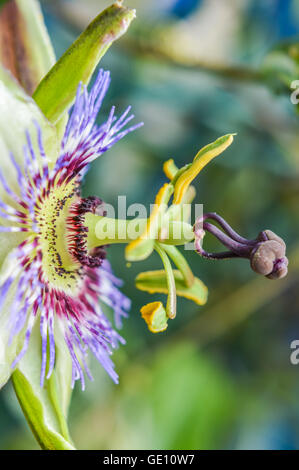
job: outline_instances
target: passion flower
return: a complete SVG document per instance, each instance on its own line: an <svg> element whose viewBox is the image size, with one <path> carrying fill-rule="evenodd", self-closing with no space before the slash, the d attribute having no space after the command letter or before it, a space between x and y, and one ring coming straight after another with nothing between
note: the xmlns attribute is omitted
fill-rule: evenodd
<svg viewBox="0 0 299 470"><path fill-rule="evenodd" d="M0 173L0 180L2 187L0 204L1 232L19 232L21 242L8 254L6 261L7 270L2 274L0 291L1 325L5 320L4 331L9 330L9 336L2 338L2 349L9 358L13 369L26 353L34 324L39 321L42 341L42 361L40 383L42 387L45 378L51 376L55 363L55 345L57 336L63 337L72 360L72 382L80 378L83 389L85 385L84 371L92 378L85 359L88 351L92 352L115 382L119 381L110 356L113 348L123 341L102 310L99 300L113 308L116 326L121 326L121 318L126 316L131 303L118 289L121 283L112 273L109 263L105 258L106 251L104 247L88 249L86 237L88 229L84 222L84 215L89 212L104 215L102 200L94 197L83 199L80 194L80 184L89 164L127 134L140 127L142 123L127 127L133 117L130 113L130 107L117 119L114 106L101 126L95 123L110 82L109 72L100 71L89 93L85 85L79 85L75 102L66 127L57 161L51 166L44 149L42 132L39 124L35 121L37 149L33 145L34 137L26 130L26 144L23 149L23 161L10 154L10 167L6 168L6 173ZM8 171L15 174L15 179L7 183L5 176ZM20 345L20 338L15 338L22 334L22 349L15 344Z"/></svg>

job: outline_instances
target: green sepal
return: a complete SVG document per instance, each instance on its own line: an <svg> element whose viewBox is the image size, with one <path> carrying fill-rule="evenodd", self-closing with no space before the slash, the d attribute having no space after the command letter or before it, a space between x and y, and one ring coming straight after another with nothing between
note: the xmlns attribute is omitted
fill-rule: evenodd
<svg viewBox="0 0 299 470"><path fill-rule="evenodd" d="M38 396L27 377L20 370L16 370L13 374L12 377L14 388L24 414L31 429L42 449L47 450L74 450L74 447L58 432L46 423L45 414L50 415L49 408L45 403L45 399ZM45 411L46 405L48 409Z"/></svg>
<svg viewBox="0 0 299 470"><path fill-rule="evenodd" d="M186 287L184 279L180 271L173 270L176 287L176 294L191 300L199 305L203 305L207 302L208 290L201 280L195 277L191 287ZM151 271L139 273L135 280L136 286L139 290L147 292L151 294L158 293L168 294L166 274L164 270L157 270L155 271Z"/></svg>
<svg viewBox="0 0 299 470"><path fill-rule="evenodd" d="M70 450L75 449L70 441L66 419L64 412L61 406L59 393L60 393L54 371L49 380L45 379L44 387L40 387L40 382L41 360L42 356L41 347L41 339L38 321L34 327L32 332L28 349L25 355L20 361L16 369L12 375L12 379L16 394L29 425L38 442L43 449L54 450ZM64 374L68 374L67 369Z"/></svg>
<svg viewBox="0 0 299 470"><path fill-rule="evenodd" d="M64 113L69 109L75 98L79 82L88 83L99 61L113 42L126 32L131 22L135 16L135 10L127 8L116 2L97 16L87 28L70 47L44 78L39 85L34 93L33 97L45 115L51 122L55 123L60 120Z"/></svg>

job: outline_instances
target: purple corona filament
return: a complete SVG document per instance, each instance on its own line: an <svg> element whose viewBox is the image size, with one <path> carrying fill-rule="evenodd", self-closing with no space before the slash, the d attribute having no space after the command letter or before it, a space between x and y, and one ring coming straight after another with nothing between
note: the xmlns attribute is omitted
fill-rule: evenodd
<svg viewBox="0 0 299 470"><path fill-rule="evenodd" d="M119 291L122 282L113 275L109 262L105 258L104 247L94 249L91 254L87 252L86 241L87 227L84 227L84 213L98 210L102 203L98 198L81 199L80 194L80 183L89 163L96 159L127 134L140 127L142 123L127 127L133 117L130 113L130 107L117 119L114 106L104 124L97 125L96 120L110 82L110 74L101 69L89 93L85 85L79 85L75 102L62 141L60 155L53 169L49 168L39 125L35 122L37 134L38 153L34 147L32 137L26 132L27 144L24 148L24 162L20 165L11 154L11 163L15 171L19 189L12 189L0 171L0 182L6 193L5 201L0 200L1 232L28 232L28 236L8 257L8 270L1 282L0 293L0 306L6 305L8 292L14 292L10 320L10 342L19 332L24 332L23 347L11 366L16 366L27 350L34 325L39 322L42 346L41 387L46 377L50 378L55 364L56 334L62 336L72 361L72 385L80 378L83 390L85 386L84 372L92 379L86 360L88 350L92 353L116 383L118 379L111 357L112 349L124 342L102 310L99 300L113 309L115 325L119 328L130 307L130 300ZM43 208L50 200L54 208L54 216L59 218L69 203L69 215L66 222L69 254L75 266L73 270L65 270L57 245L57 236L54 218L52 227L45 224ZM50 278L45 267L45 260L48 255L51 259L49 270L55 272L56 278ZM65 290L56 283L56 279L68 286ZM45 239L50 251L44 252ZM56 190L60 191L58 198Z"/></svg>

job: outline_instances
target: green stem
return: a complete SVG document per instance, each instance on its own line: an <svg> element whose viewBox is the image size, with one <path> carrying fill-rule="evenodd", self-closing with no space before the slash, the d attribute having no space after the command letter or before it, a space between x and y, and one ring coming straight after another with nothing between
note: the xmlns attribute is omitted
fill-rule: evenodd
<svg viewBox="0 0 299 470"><path fill-rule="evenodd" d="M171 264L168 257L166 253L159 243L155 243L155 250L159 255L163 263L166 275L168 293L166 309L166 313L169 318L173 319L176 315L176 288L174 275Z"/></svg>
<svg viewBox="0 0 299 470"><path fill-rule="evenodd" d="M223 63L218 63L195 59L187 58L183 59L182 56L178 56L175 52L175 48L164 48L162 41L155 41L155 44L149 40L145 40L139 41L134 38L126 38L121 46L124 47L134 54L141 55L143 59L147 54L152 58L164 61L189 70L192 69L196 70L197 69L218 76L243 82L249 82L265 84L265 76L262 71L240 65L227 65Z"/></svg>
<svg viewBox="0 0 299 470"><path fill-rule="evenodd" d="M129 243L132 241L137 239L146 227L147 219L137 218L132 220L116 219L98 216L94 214L88 213L85 217L85 224L88 228L88 237L87 241L89 249L103 245L117 243ZM163 237L160 241L165 244L174 245L181 245L192 241L194 238L193 228L189 223L180 221L174 221L169 223L169 227L165 230L163 230Z"/></svg>
<svg viewBox="0 0 299 470"><path fill-rule="evenodd" d="M180 252L175 246L161 244L160 246L162 246L164 250L167 254L170 257L181 273L183 277L186 287L191 287L193 284L194 280L194 276L190 267L183 255Z"/></svg>

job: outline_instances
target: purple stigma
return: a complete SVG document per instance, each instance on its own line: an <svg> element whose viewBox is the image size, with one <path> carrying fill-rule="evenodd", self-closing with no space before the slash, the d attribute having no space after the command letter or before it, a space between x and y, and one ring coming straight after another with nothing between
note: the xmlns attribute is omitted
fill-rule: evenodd
<svg viewBox="0 0 299 470"><path fill-rule="evenodd" d="M284 241L272 231L268 230L261 231L255 240L249 240L241 236L221 217L215 213L207 213L197 220L194 226L195 242L195 250L203 257L209 259L245 258L250 260L251 268L257 273L265 276L270 279L279 279L285 277L287 273L288 261L286 254L286 246ZM207 231L220 241L228 250L223 252L211 253L203 249L203 237ZM221 231L217 226L205 221L208 219L215 221L222 229Z"/></svg>

